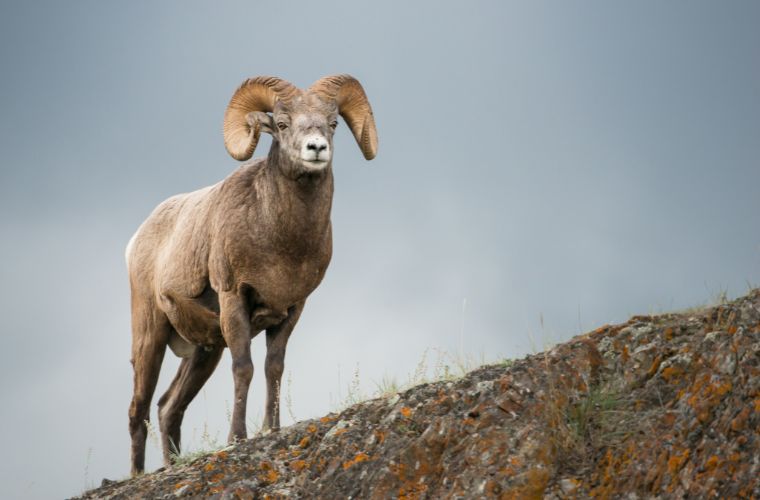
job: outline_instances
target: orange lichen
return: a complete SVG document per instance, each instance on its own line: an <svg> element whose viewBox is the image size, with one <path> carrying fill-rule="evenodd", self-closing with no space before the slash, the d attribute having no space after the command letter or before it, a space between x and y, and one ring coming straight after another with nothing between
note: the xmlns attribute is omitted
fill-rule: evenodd
<svg viewBox="0 0 760 500"><path fill-rule="evenodd" d="M407 407L403 407L400 409L400 413L406 418L408 418L411 416L412 412L413 411L409 408Z"/></svg>
<svg viewBox="0 0 760 500"><path fill-rule="evenodd" d="M738 432L746 428L746 425L750 415L750 411L749 407L745 407L731 422L730 426L733 431Z"/></svg>
<svg viewBox="0 0 760 500"><path fill-rule="evenodd" d="M265 482L270 484L275 482L278 480L279 476L278 472L274 468L273 464L267 461L262 461L259 465L259 467L262 472L259 476L260 479Z"/></svg>
<svg viewBox="0 0 760 500"><path fill-rule="evenodd" d="M398 496L399 500L416 500L422 497L423 493L427 490L427 485L420 483L416 483L410 482L400 487Z"/></svg>
<svg viewBox="0 0 760 500"><path fill-rule="evenodd" d="M224 473L220 472L213 475L209 478L209 482L213 483L221 481L224 477L225 476Z"/></svg>
<svg viewBox="0 0 760 500"><path fill-rule="evenodd" d="M703 423L707 422L711 417L712 411L721 401L726 394L732 390L733 384L728 380L723 380L719 378L711 379L710 375L706 373L697 379L690 389L691 395L686 402L693 408L699 421Z"/></svg>
<svg viewBox="0 0 760 500"><path fill-rule="evenodd" d="M653 360L652 364L648 370L647 375L648 377L652 377L657 371L662 361L662 357L663 356L659 355Z"/></svg>
<svg viewBox="0 0 760 500"><path fill-rule="evenodd" d="M307 448L309 445L311 441L310 437L308 436L304 436L300 441L298 446L303 449Z"/></svg>
<svg viewBox="0 0 760 500"><path fill-rule="evenodd" d="M668 472L672 475L670 476L675 476L678 472L683 466L688 459L690 455L690 449L685 449L681 452L672 454L668 460Z"/></svg>
<svg viewBox="0 0 760 500"><path fill-rule="evenodd" d="M326 416L321 418L320 417L320 422L323 423L328 423L336 419L333 417Z"/></svg>
<svg viewBox="0 0 760 500"><path fill-rule="evenodd" d="M529 470L525 475L524 483L518 487L510 491L504 492L502 498L514 499L537 498L542 498L547 486L550 476L549 471L544 468L538 467Z"/></svg>
<svg viewBox="0 0 760 500"><path fill-rule="evenodd" d="M279 478L279 474L273 469L271 469L266 472L264 476L265 481L271 484L271 483L275 483L278 479Z"/></svg>
<svg viewBox="0 0 760 500"><path fill-rule="evenodd" d="M498 381L499 393L502 393L509 389L512 385L512 377L508 374L503 375ZM449 397L441 390L439 400L436 402L438 403L442 402L445 398Z"/></svg>
<svg viewBox="0 0 760 500"><path fill-rule="evenodd" d="M310 423L306 430L309 433L316 433L318 429L316 425L312 423L311 425Z"/></svg>
<svg viewBox="0 0 760 500"><path fill-rule="evenodd" d="M511 476L515 475L517 471L514 467L509 466L505 466L498 470L498 474L499 473L505 476Z"/></svg>
<svg viewBox="0 0 760 500"><path fill-rule="evenodd" d="M667 412L663 415L662 419L664 424L668 427L672 427L676 420L676 414L673 412Z"/></svg>
<svg viewBox="0 0 760 500"><path fill-rule="evenodd" d="M736 333L738 329L737 326L733 325L732 325L728 327L727 332L732 335Z"/></svg>
<svg viewBox="0 0 760 500"><path fill-rule="evenodd" d="M215 467L214 463L210 462L211 463L207 463L204 467L205 472L209 472L215 469Z"/></svg>
<svg viewBox="0 0 760 500"><path fill-rule="evenodd" d="M299 459L292 462L290 464L291 469L297 473L301 471L307 467L308 465L306 461L304 460Z"/></svg>
<svg viewBox="0 0 760 500"><path fill-rule="evenodd" d="M390 471L397 476L401 481L405 481L407 477L406 465L402 463L396 464L390 464L389 467Z"/></svg>
<svg viewBox="0 0 760 500"><path fill-rule="evenodd" d="M443 391L439 391L438 396L434 403L434 404L439 405L440 405L450 397L445 393Z"/></svg>
<svg viewBox="0 0 760 500"><path fill-rule="evenodd" d="M610 330L610 325L606 324L599 327L591 332L591 335L597 335L606 332L609 328Z"/></svg>
<svg viewBox="0 0 760 500"><path fill-rule="evenodd" d="M214 459L223 460L227 459L228 457L228 452L224 451L220 451L216 453L213 456Z"/></svg>
<svg viewBox="0 0 760 500"><path fill-rule="evenodd" d="M669 366L662 370L661 377L670 383L678 382L678 379L685 373L684 369L678 366Z"/></svg>
<svg viewBox="0 0 760 500"><path fill-rule="evenodd" d="M630 358L629 350L627 345L624 345L622 349L621 356L621 360L623 363L627 363L627 362Z"/></svg>
<svg viewBox="0 0 760 500"><path fill-rule="evenodd" d="M380 430L375 430L374 433L375 436L378 444L383 444L384 441L386 436L384 432Z"/></svg>
<svg viewBox="0 0 760 500"><path fill-rule="evenodd" d="M254 493L248 489L244 487L239 487L233 490L232 495L235 499L242 500L254 500Z"/></svg>
<svg viewBox="0 0 760 500"><path fill-rule="evenodd" d="M359 463L369 460L370 458L368 455L362 452L358 452L354 458L350 460L343 463L343 469L345 470Z"/></svg>
<svg viewBox="0 0 760 500"><path fill-rule="evenodd" d="M501 486L497 482L492 479L490 479L485 482L484 491L486 497L491 498L497 498L501 490Z"/></svg>
<svg viewBox="0 0 760 500"><path fill-rule="evenodd" d="M592 481L598 485L589 491L591 497L612 498L617 490L616 489L618 481L624 476L627 469L634 463L635 457L639 456L641 452L637 447L635 441L630 441L625 449L618 452L608 449L605 455L597 464L597 468L592 477ZM665 458L663 455L660 461L664 462Z"/></svg>

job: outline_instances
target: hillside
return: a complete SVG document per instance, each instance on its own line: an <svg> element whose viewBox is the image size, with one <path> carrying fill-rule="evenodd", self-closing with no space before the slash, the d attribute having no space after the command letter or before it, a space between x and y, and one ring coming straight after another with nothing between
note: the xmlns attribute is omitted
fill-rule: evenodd
<svg viewBox="0 0 760 500"><path fill-rule="evenodd" d="M90 490L81 498L170 498L186 496L215 496L219 498L554 498L619 497L624 493L637 493L629 498L726 498L760 498L760 289L745 297L710 308L651 316L634 316L625 324L603 326L544 352L507 364L482 367L457 380L423 384L389 398L366 401L339 413L299 423L272 434L252 438L234 447L179 466Z"/></svg>

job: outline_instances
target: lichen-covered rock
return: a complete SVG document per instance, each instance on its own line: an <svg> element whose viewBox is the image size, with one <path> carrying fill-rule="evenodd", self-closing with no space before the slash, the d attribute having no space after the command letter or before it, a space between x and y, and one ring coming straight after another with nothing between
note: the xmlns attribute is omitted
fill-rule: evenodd
<svg viewBox="0 0 760 500"><path fill-rule="evenodd" d="M605 326L542 353L505 365L481 367L459 380L424 384L389 398L368 401L320 419L306 421L176 467L121 482L110 482L85 494L84 498L167 498L184 497L243 498L589 498L760 498L760 290L731 303L686 313L634 317L625 325Z"/></svg>

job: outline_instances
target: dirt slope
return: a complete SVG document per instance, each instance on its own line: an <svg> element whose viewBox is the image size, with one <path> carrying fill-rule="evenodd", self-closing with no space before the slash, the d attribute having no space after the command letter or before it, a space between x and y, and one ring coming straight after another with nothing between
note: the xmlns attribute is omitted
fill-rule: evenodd
<svg viewBox="0 0 760 500"><path fill-rule="evenodd" d="M302 422L273 434L257 437L187 465L104 486L86 493L83 498L170 498L188 496L227 498L619 498L628 494L628 498L760 498L760 289L725 305L690 312L634 317L624 324L603 327L539 354L506 365L482 367L459 380L421 385L389 398L368 401L320 419Z"/></svg>

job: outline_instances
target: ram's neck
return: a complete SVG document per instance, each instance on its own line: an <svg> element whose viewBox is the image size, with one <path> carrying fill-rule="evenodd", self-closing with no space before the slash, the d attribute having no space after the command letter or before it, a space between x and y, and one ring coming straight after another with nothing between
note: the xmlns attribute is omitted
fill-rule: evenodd
<svg viewBox="0 0 760 500"><path fill-rule="evenodd" d="M329 164L318 173L299 173L299 165L293 165L281 152L274 141L267 159L266 177L271 189L267 201L267 211L277 233L277 239L280 243L290 245L293 250L306 250L314 245L322 245L325 238L330 238L330 216L333 192L333 179L332 170Z"/></svg>

